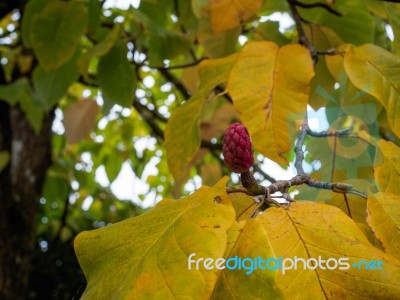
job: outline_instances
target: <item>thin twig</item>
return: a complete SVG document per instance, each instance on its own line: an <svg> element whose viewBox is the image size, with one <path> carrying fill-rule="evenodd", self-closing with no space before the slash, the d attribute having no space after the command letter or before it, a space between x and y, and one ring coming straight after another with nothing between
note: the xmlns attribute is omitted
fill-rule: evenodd
<svg viewBox="0 0 400 300"><path fill-rule="evenodd" d="M344 192L343 196L345 200L346 208L347 206L348 213L351 219L352 217L352 216L350 208L346 194Z"/></svg>
<svg viewBox="0 0 400 300"><path fill-rule="evenodd" d="M61 219L61 223L59 228L55 236L54 240L57 241L60 239L62 230L65 226L66 225L66 221L68 213L69 205L69 197L67 196L64 202L64 206L63 213Z"/></svg>
<svg viewBox="0 0 400 300"><path fill-rule="evenodd" d="M163 131L156 122L152 111L145 106L141 104L140 103L137 99L136 96L132 104L133 106L141 116L146 123L147 123L154 133L160 140L164 140L164 133Z"/></svg>
<svg viewBox="0 0 400 300"><path fill-rule="evenodd" d="M191 97L191 93L190 92L181 81L177 78L167 69L161 68L162 69L158 69L163 76L168 80L174 84L176 88L180 91L186 100L187 100Z"/></svg>
<svg viewBox="0 0 400 300"><path fill-rule="evenodd" d="M313 137L318 137L316 138L325 137L337 136L340 137L348 137L352 130L353 129L349 127L337 130L320 131L320 132L313 131L309 128L307 128L307 134Z"/></svg>
<svg viewBox="0 0 400 300"><path fill-rule="evenodd" d="M334 9L330 6L324 3L318 3L320 2L312 3L303 3L299 1L295 0L293 2L296 6L304 8L314 8L319 7L324 9L337 16L343 16L342 14Z"/></svg>
<svg viewBox="0 0 400 300"><path fill-rule="evenodd" d="M298 175L302 175L305 174L302 164L303 164L304 156L303 147L308 127L308 119L307 115L306 115L301 126L300 134L294 149L296 157L295 158L295 165L294 163Z"/></svg>
<svg viewBox="0 0 400 300"><path fill-rule="evenodd" d="M337 141L338 137L337 132L334 136L334 145L332 153L333 153L332 164L331 177L331 181L333 181L334 177L335 166L336 162L336 153Z"/></svg>
<svg viewBox="0 0 400 300"><path fill-rule="evenodd" d="M318 55L317 51L308 39L304 31L301 23L302 23L300 16L296 7L296 1L294 0L288 0L289 7L291 11L295 23L299 38L299 42L307 47L310 52L310 54L315 64L318 62Z"/></svg>
<svg viewBox="0 0 400 300"><path fill-rule="evenodd" d="M267 180L272 183L276 182L276 179L272 177L262 170L260 166L258 164L254 164L253 166L254 170L255 171L259 173Z"/></svg>
<svg viewBox="0 0 400 300"><path fill-rule="evenodd" d="M168 70L177 69L181 69L190 67L195 66L199 64L204 60L208 58L206 57L200 57L202 58L193 61L189 63L179 65L171 66L154 66L143 64L143 63L138 65L143 66L145 66L152 69L156 69L158 70L163 69Z"/></svg>

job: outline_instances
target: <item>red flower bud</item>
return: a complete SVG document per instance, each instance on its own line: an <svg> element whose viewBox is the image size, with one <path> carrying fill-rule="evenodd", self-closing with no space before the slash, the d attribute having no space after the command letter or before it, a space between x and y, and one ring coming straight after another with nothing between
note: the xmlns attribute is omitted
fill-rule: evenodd
<svg viewBox="0 0 400 300"><path fill-rule="evenodd" d="M249 134L245 126L239 123L232 123L226 130L224 135L223 146L222 150L225 164L234 172L239 173L246 173L253 164L254 160L253 156L252 145Z"/></svg>

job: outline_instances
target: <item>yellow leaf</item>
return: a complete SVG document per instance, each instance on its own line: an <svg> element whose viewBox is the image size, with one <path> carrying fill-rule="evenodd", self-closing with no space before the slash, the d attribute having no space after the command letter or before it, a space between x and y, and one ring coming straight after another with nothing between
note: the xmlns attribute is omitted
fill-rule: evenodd
<svg viewBox="0 0 400 300"><path fill-rule="evenodd" d="M310 81L314 74L312 61L308 50L299 45L287 45L280 48L275 44L270 42L249 42L238 55L237 61L232 69L228 84L228 89L234 101L234 105L241 115L241 120L248 129L250 133L254 147L269 158L281 164L288 163L282 155L290 151L295 137L295 133L306 112L308 100Z"/></svg>
<svg viewBox="0 0 400 300"><path fill-rule="evenodd" d="M184 104L174 111L167 124L165 132L165 144L168 166L175 180L181 177L186 167L195 155L200 147L200 120L202 109L208 95L214 87L223 82L226 81L236 56L233 55L228 57L220 59L210 60L203 61L199 66L200 85L196 93Z"/></svg>
<svg viewBox="0 0 400 300"><path fill-rule="evenodd" d="M242 193L233 193L229 195L236 213L236 220L238 221L247 220L251 215L255 208L256 204L252 197Z"/></svg>
<svg viewBox="0 0 400 300"><path fill-rule="evenodd" d="M239 25L253 16L254 16L264 3L264 0L254 0L250 1L236 0L209 0L209 6L211 21L212 28L215 33L224 31L230 29Z"/></svg>
<svg viewBox="0 0 400 300"><path fill-rule="evenodd" d="M215 184L222 176L222 171L220 165L215 163L203 163L200 168L200 172L203 182L204 185L210 186Z"/></svg>
<svg viewBox="0 0 400 300"><path fill-rule="evenodd" d="M317 268L313 270L303 268L304 264L300 260L297 270L286 270L285 274L279 271L276 281L286 299L298 299L300 292L303 299L396 299L400 293L400 261L372 246L356 224L338 209L333 206L309 202L294 202L288 210L281 208L269 208L257 218L263 225L275 257L290 258L298 257L307 260L311 258L325 260L325 269L318 267L320 263L316 262ZM348 268L339 269L339 263L333 271L326 267L327 260L332 258L337 261L342 258L348 258ZM369 262L375 260L377 269L377 260L381 261L383 270L375 269L376 270L354 267L364 259ZM332 267L336 264L332 259L328 266ZM342 260L343 268L346 261Z"/></svg>
<svg viewBox="0 0 400 300"><path fill-rule="evenodd" d="M213 138L218 138L222 136L228 126L234 121L239 119L239 115L233 105L229 103L225 103L215 110L212 116L209 120L201 122L201 135L202 139L209 141Z"/></svg>
<svg viewBox="0 0 400 300"><path fill-rule="evenodd" d="M65 133L67 141L72 144L77 143L90 133L93 130L99 109L97 103L93 100L87 99L83 101L78 101L73 103L69 105L64 114L64 121Z"/></svg>
<svg viewBox="0 0 400 300"><path fill-rule="evenodd" d="M392 193L400 195L400 148L394 144L390 142L384 140L380 140L378 144L378 148L381 155L377 155L374 164L374 176L378 186L379 191Z"/></svg>
<svg viewBox="0 0 400 300"><path fill-rule="evenodd" d="M204 187L187 198L176 201L170 200L145 214L101 229L80 233L75 240L75 251L88 283L82 299L182 299L186 298L197 299L209 299L217 278L217 270L211 271L204 268L194 269L188 269L188 255L195 252L197 257L207 257L215 259L223 256L227 242L227 231L231 226L234 220L234 211L231 206L229 198L225 191L225 186L228 178L224 178L214 188ZM220 203L215 201L216 197Z"/></svg>
<svg viewBox="0 0 400 300"><path fill-rule="evenodd" d="M233 269L235 270L225 269L220 272L213 293L212 299L280 299L283 297L277 287L276 278L276 270L271 270L253 269L255 263L247 261L248 269ZM264 258L275 257L268 235L264 226L258 219L251 219L246 222L235 223L228 231L228 244L224 256L227 260L227 264L232 265L228 260L237 258L244 259L257 259L260 255Z"/></svg>
<svg viewBox="0 0 400 300"><path fill-rule="evenodd" d="M400 57L392 54L380 47L371 44L367 44L360 47L354 48L348 48L345 56L344 63L345 69L350 79L356 87L372 95L383 105L387 113L388 119L394 133L400 137Z"/></svg>
<svg viewBox="0 0 400 300"><path fill-rule="evenodd" d="M378 193L369 197L368 202L367 221L373 231L374 235L380 242L385 251L386 252L400 259L400 196L388 193Z"/></svg>

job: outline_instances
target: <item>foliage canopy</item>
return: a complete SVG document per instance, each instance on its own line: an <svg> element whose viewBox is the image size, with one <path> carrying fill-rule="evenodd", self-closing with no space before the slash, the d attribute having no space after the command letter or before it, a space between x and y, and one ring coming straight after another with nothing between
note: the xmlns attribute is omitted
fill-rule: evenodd
<svg viewBox="0 0 400 300"><path fill-rule="evenodd" d="M3 74L0 84L0 105L21 110L37 136L42 135L46 117L55 115L51 139L52 166L48 167L40 196L37 200L39 221L34 233L37 257L45 258L48 250L56 244L70 249L74 238L76 256L88 282L82 299L139 299L150 298L170 299L190 297L198 299L273 298L293 299L301 290L305 298L396 298L400 293L399 221L400 173L400 4L381 1L301 1L179 0L171 1L141 0L137 7L113 7L109 1L87 0L30 0L4 15L1 21L0 51ZM255 150L254 176L264 187L280 179L278 168L302 170L320 182L350 184L368 195L368 200L349 194L305 186L293 186L281 192L294 194L297 201L285 208L273 204L255 217L250 217L261 195L229 192L226 187L229 180L237 185L239 178L224 166L221 159L221 146L224 129L234 121L240 121L248 128ZM242 270L188 270L189 253L208 258L254 257L350 258L350 265L361 260L383 262L384 271L353 267L347 270L291 270L286 274L272 270L256 270L249 276ZM0 172L11 176L15 149L4 147L0 138ZM119 189L132 190L135 199L121 199L117 186L124 168L135 175L134 181ZM143 215L143 202L159 203ZM31 279L33 298L40 296Z"/></svg>

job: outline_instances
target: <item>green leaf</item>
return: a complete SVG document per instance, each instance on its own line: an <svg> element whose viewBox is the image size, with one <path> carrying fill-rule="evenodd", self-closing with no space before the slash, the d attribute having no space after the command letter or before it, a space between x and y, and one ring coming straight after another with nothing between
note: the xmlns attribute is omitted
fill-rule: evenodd
<svg viewBox="0 0 400 300"><path fill-rule="evenodd" d="M368 199L367 214L367 220L375 236L380 242L385 251L386 252L400 259L400 196L389 193L377 193L379 194L370 195Z"/></svg>
<svg viewBox="0 0 400 300"><path fill-rule="evenodd" d="M67 2L58 1L49 3L42 12L33 17L32 24L32 35L31 39L33 48L42 67L47 71L57 69L68 61L74 54L85 30L87 21L87 11L83 3L75 1Z"/></svg>
<svg viewBox="0 0 400 300"><path fill-rule="evenodd" d="M118 104L124 107L131 107L136 86L136 75L134 70L127 58L127 50L124 43L122 41L118 41L110 51L100 58L97 71L99 84L102 92L105 103L106 110L111 108L114 104Z"/></svg>
<svg viewBox="0 0 400 300"><path fill-rule="evenodd" d="M14 105L20 100L22 95L29 87L29 83L27 78L26 77L22 77L13 82L8 84L4 84L0 85L0 99L4 100L10 104L10 105Z"/></svg>
<svg viewBox="0 0 400 300"><path fill-rule="evenodd" d="M229 92L233 99L234 105L240 114L241 120L249 131L254 147L263 154L282 165L288 163L283 155L291 150L298 124L304 117L308 101L309 88L311 79L314 75L313 66L309 52L305 48L298 45L287 45L280 48L272 42L248 42L238 56L229 78L228 87Z"/></svg>
<svg viewBox="0 0 400 300"><path fill-rule="evenodd" d="M101 6L101 2L100 2L96 0L89 0L88 7L88 34L95 34L97 30L100 26L101 25L101 21L100 17L102 13Z"/></svg>
<svg viewBox="0 0 400 300"><path fill-rule="evenodd" d="M209 27L201 20L199 31L199 42L203 45L206 55L212 58L221 58L232 54L236 52L237 40L241 32L241 27L235 27L226 31L220 32L215 34L211 32Z"/></svg>
<svg viewBox="0 0 400 300"><path fill-rule="evenodd" d="M116 24L111 31L108 32L103 39L94 46L90 48L83 54L79 57L78 62L78 66L81 74L87 78L89 73L89 67L91 59L95 56L101 56L107 53L114 45L118 38L121 31L121 24Z"/></svg>
<svg viewBox="0 0 400 300"><path fill-rule="evenodd" d="M276 21L267 21L261 23L257 26L255 31L253 35L255 40L266 40L271 41L275 43L280 46L286 45L286 44L290 43L290 39L288 38L279 31L280 22Z"/></svg>
<svg viewBox="0 0 400 300"><path fill-rule="evenodd" d="M38 96L39 100L44 108L47 110L57 103L60 99L65 93L70 85L78 79L79 74L78 69L76 63L77 59L77 55L75 55L66 63L56 70L52 70L48 71L44 69L41 65L37 66L33 72L33 84Z"/></svg>
<svg viewBox="0 0 400 300"><path fill-rule="evenodd" d="M20 99L19 103L26 116L31 126L34 130L36 134L39 134L42 126L42 121L44 113L43 107L36 101L35 100L35 96L30 87L29 89L24 92Z"/></svg>
<svg viewBox="0 0 400 300"><path fill-rule="evenodd" d="M332 29L343 41L357 45L360 45L373 42L374 36L375 21L374 18L367 9L366 4L362 1L339 1L332 7L341 13L342 13L342 16L337 16L324 9L309 9L299 8L300 15L305 19L312 23L324 25Z"/></svg>
<svg viewBox="0 0 400 300"><path fill-rule="evenodd" d="M234 211L225 190L226 177L213 188L204 187L187 198L176 201L166 199L160 202L154 209L139 217L134 218L97 230L80 233L75 240L75 251L88 283L85 291L81 299L144 299L148 298L157 299L169 299L184 298L209 299L217 278L217 273L201 268L188 270L188 255L192 253L199 255L216 259L223 256L227 241L226 231L234 223ZM217 197L221 201L220 205L213 200Z"/></svg>
<svg viewBox="0 0 400 300"><path fill-rule="evenodd" d="M155 65L163 65L163 61L166 59L172 59L180 55L186 54L190 47L190 42L188 38L181 34L157 25L152 18L140 11L136 10L132 10L131 12L134 18L135 25L142 29L143 38L145 41L146 51L148 51L149 63Z"/></svg>
<svg viewBox="0 0 400 300"><path fill-rule="evenodd" d="M10 155L8 151L0 151L0 172L2 172L5 167L6 167L10 160Z"/></svg>
<svg viewBox="0 0 400 300"><path fill-rule="evenodd" d="M48 3L55 1L56 0L29 0L25 7L22 20L21 29L22 40L25 46L28 48L32 47L32 25L34 16L42 12Z"/></svg>
<svg viewBox="0 0 400 300"><path fill-rule="evenodd" d="M400 138L400 57L396 56L377 46L370 44L355 48L348 47L344 61L345 70L350 79L356 87L373 96L383 105L387 113L389 123L394 133Z"/></svg>
<svg viewBox="0 0 400 300"><path fill-rule="evenodd" d="M167 154L167 161L170 170L176 180L182 175L186 167L195 155L200 146L200 119L203 106L209 94L214 87L221 83L225 82L228 78L230 70L237 56L233 55L228 57L220 59L210 60L203 61L199 66L200 86L194 95L182 106L175 110L168 122L165 132L165 146Z"/></svg>
<svg viewBox="0 0 400 300"><path fill-rule="evenodd" d="M385 2L384 4L386 9L386 11L389 21L389 23L393 31L394 37L393 45L394 49L394 53L398 55L400 54L400 4L390 3Z"/></svg>

